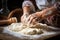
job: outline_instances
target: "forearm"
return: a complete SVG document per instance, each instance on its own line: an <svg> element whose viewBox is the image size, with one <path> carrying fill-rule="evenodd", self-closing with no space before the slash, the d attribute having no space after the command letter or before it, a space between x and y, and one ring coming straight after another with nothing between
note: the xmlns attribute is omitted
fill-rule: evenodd
<svg viewBox="0 0 60 40"><path fill-rule="evenodd" d="M55 15L52 13L57 10L56 9L55 7L52 7L45 9L39 12L36 12L36 15L41 18L43 18L47 17L51 15Z"/></svg>
<svg viewBox="0 0 60 40"><path fill-rule="evenodd" d="M0 25L7 24L10 22L7 20L0 20Z"/></svg>
<svg viewBox="0 0 60 40"><path fill-rule="evenodd" d="M6 20L0 20L0 25L9 24L17 22L17 19L14 17Z"/></svg>

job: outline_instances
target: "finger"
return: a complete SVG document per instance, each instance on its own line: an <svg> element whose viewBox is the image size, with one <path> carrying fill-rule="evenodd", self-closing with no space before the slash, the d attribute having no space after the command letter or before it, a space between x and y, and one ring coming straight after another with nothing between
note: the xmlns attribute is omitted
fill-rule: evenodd
<svg viewBox="0 0 60 40"><path fill-rule="evenodd" d="M38 18L34 18L36 19L32 19L34 20L32 21L34 24L39 23L40 20Z"/></svg>
<svg viewBox="0 0 60 40"><path fill-rule="evenodd" d="M33 19L35 18L33 17L31 17L29 21L29 23L32 23Z"/></svg>
<svg viewBox="0 0 60 40"><path fill-rule="evenodd" d="M36 19L33 19L32 22L32 24L36 24Z"/></svg>
<svg viewBox="0 0 60 40"><path fill-rule="evenodd" d="M31 17L34 17L32 13L31 15L28 15L30 16L26 19L29 21Z"/></svg>
<svg viewBox="0 0 60 40"><path fill-rule="evenodd" d="M29 21L31 17L31 15L28 17L27 17L26 21Z"/></svg>

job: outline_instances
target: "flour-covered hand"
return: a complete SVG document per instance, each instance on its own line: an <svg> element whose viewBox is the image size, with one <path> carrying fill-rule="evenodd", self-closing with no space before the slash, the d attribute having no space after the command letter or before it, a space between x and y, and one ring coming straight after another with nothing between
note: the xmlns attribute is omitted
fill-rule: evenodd
<svg viewBox="0 0 60 40"><path fill-rule="evenodd" d="M27 22L31 24L31 23L34 24L35 24L40 21L40 18L37 14L39 13L35 14L37 13L32 13L34 14L29 15L27 19Z"/></svg>

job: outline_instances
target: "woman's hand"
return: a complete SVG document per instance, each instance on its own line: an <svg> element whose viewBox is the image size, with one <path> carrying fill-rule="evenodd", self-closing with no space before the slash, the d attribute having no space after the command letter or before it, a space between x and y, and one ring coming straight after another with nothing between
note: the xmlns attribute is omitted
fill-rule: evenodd
<svg viewBox="0 0 60 40"><path fill-rule="evenodd" d="M40 14L38 13L35 13L31 14L28 16L26 21L30 24L33 23L31 24L36 24L38 22L42 20L41 18L40 20Z"/></svg>

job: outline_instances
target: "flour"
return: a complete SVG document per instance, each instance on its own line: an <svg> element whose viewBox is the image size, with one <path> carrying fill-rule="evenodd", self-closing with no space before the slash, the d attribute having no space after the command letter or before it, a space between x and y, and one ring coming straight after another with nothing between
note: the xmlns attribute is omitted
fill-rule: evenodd
<svg viewBox="0 0 60 40"><path fill-rule="evenodd" d="M16 32L29 35L42 34L43 32L40 28L39 23L38 25L28 24L19 23L21 24L13 24L15 23L11 24L8 28L10 30L14 32Z"/></svg>

